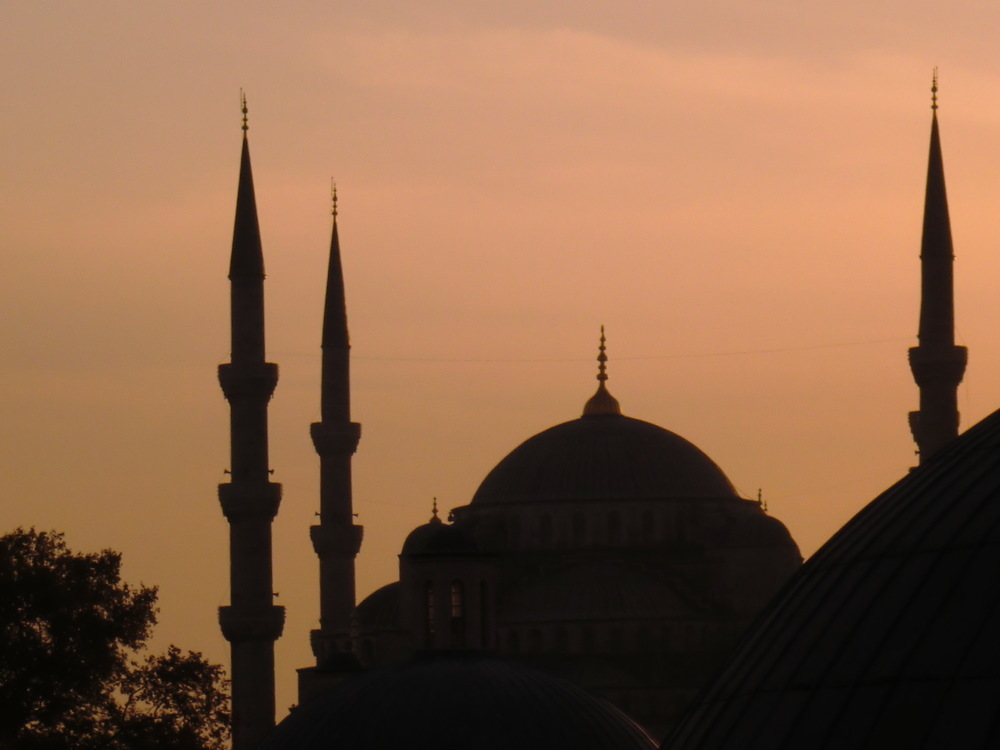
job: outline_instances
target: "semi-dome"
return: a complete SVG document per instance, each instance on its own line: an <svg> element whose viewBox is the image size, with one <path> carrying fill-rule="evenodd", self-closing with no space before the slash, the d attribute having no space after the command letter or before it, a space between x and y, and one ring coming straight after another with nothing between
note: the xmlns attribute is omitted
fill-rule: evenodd
<svg viewBox="0 0 1000 750"><path fill-rule="evenodd" d="M348 679L294 710L263 744L259 750L385 750L389 748L433 748L437 750L549 750L563 747L578 750L651 750L655 744L633 721L607 701L597 698L571 683L518 664L476 654L437 653L418 658L402 666L369 672Z"/></svg>
<svg viewBox="0 0 1000 750"><path fill-rule="evenodd" d="M759 619L710 689L702 694L666 745L670 750L784 748L1000 748L1000 585L1000 410L977 425L870 503L804 565Z"/></svg>
<svg viewBox="0 0 1000 750"><path fill-rule="evenodd" d="M734 498L738 495L722 470L699 448L679 435L653 424L617 413L601 412L560 424L531 437L512 451L488 474L473 497L473 503L517 502L538 500Z"/></svg>
<svg viewBox="0 0 1000 750"><path fill-rule="evenodd" d="M365 632L376 632L398 628L400 624L399 582L392 582L381 587L367 596L357 605L355 612L358 628Z"/></svg>

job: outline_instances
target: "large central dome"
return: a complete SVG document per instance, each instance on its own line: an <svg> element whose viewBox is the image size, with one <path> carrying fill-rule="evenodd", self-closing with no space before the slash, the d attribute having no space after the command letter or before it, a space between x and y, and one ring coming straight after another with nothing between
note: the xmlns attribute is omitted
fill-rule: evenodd
<svg viewBox="0 0 1000 750"><path fill-rule="evenodd" d="M537 500L737 498L731 483L719 467L695 445L676 434L653 424L616 413L600 413L559 424L532 437L513 450L488 474L473 497L472 504L533 501Z"/></svg>

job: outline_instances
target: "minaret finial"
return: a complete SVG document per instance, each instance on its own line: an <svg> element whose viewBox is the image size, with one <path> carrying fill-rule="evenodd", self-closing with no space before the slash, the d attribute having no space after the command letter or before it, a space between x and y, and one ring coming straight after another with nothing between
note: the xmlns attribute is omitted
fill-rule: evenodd
<svg viewBox="0 0 1000 750"><path fill-rule="evenodd" d="M597 358L599 364L597 380L602 383L608 380L608 376L606 370L606 364L608 360L606 353L606 342L604 326L601 325L600 330L601 332L599 348L599 354Z"/></svg>
<svg viewBox="0 0 1000 750"><path fill-rule="evenodd" d="M334 221L336 222L338 214L338 202L336 181L331 177L331 195L332 207L331 211Z"/></svg>
<svg viewBox="0 0 1000 750"><path fill-rule="evenodd" d="M597 360L599 364L597 378L599 384L597 392L586 402L582 416L613 415L620 415L621 411L618 401L607 391L605 383L608 379L606 364L608 360L606 352L606 340L604 326L600 327L601 335Z"/></svg>
<svg viewBox="0 0 1000 750"><path fill-rule="evenodd" d="M246 96L244 90L240 89L242 119L242 129L245 134L248 130L248 109Z"/></svg>
<svg viewBox="0 0 1000 750"><path fill-rule="evenodd" d="M936 112L938 108L937 98L938 86L938 68L935 66L933 70L931 91L932 93L932 100L931 109Z"/></svg>

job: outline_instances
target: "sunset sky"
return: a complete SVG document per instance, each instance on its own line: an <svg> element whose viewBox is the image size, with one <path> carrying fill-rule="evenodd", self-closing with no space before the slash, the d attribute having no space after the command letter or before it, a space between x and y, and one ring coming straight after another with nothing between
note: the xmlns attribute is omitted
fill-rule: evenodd
<svg viewBox="0 0 1000 750"><path fill-rule="evenodd" d="M353 410L364 431L355 461L355 507L366 530L358 567L360 596L397 577L397 554L408 530L428 519L433 496L446 508L466 504L489 469L520 442L550 425L577 417L594 388L599 325L607 326L610 388L626 413L678 432L708 452L747 498L762 490L770 513L786 523L806 556L916 461L905 415L918 403L905 352L916 340L920 231L930 118L930 72L940 67L940 120L955 246L958 341L971 351L959 402L965 428L1000 406L1000 164L1000 5L984 0L611 2L556 0L489 2L70 2L9 0L0 5L0 224L2 228L0 406L2 424L0 532L24 525L64 530L73 549L120 549L128 580L160 586L161 621L155 646L173 642L229 664L215 609L228 601L228 535L215 490L228 464L228 411L214 369L229 358L227 273L240 147L239 88L249 98L251 150L267 272L268 355L281 369L271 409L271 460L285 497L274 527L278 602L289 608L285 636L278 642L279 718L294 699L294 668L311 665L307 631L317 623L317 565L307 537L318 504L318 463L307 428L318 416L320 316L330 227L329 179L337 179L353 360Z"/></svg>

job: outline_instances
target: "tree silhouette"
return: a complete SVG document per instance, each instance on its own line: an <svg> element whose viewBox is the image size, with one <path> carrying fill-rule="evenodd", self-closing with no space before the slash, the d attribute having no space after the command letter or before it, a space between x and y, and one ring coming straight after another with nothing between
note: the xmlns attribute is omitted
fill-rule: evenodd
<svg viewBox="0 0 1000 750"><path fill-rule="evenodd" d="M209 663L199 654L170 646L165 655L146 655L142 652L156 618L156 588L131 586L120 580L120 554L110 550L89 554L69 551L61 533L19 529L0 537L0 750L34 750L79 749L219 750L227 745L229 718L227 684L221 667Z"/></svg>

